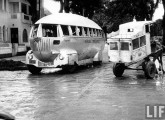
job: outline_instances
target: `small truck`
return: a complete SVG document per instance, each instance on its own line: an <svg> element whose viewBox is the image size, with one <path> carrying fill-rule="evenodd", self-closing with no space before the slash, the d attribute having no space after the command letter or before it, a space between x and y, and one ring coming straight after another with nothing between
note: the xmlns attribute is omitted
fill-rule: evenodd
<svg viewBox="0 0 165 120"><path fill-rule="evenodd" d="M163 47L160 41L154 34L155 29L154 28L154 22L152 21L138 21L134 20L131 22L125 23L120 25L119 27L119 31L118 35L111 37L107 39L108 47L108 53L109 61L114 63L113 68L113 72L116 77L121 77L123 74L125 69L143 70L146 77L151 79L155 77L155 75L157 72L157 70L162 70L163 72L162 61L162 57ZM158 65L155 65L155 64L157 60Z"/></svg>

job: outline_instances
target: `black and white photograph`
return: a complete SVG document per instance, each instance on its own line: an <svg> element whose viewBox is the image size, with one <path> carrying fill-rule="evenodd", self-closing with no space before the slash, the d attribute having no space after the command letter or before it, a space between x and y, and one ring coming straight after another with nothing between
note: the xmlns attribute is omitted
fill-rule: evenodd
<svg viewBox="0 0 165 120"><path fill-rule="evenodd" d="M0 120L165 120L165 27L165 0L0 0Z"/></svg>

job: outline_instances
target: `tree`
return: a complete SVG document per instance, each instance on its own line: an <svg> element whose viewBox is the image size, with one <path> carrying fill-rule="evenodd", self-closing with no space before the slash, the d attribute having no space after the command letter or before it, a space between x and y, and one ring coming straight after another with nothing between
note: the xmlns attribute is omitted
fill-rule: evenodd
<svg viewBox="0 0 165 120"><path fill-rule="evenodd" d="M101 9L101 13L102 11L104 15L104 18L101 18L100 21L97 19L100 18L100 11L96 13L95 14L93 18L97 23L98 20L99 25L102 27L106 25L108 30L108 32L117 31L120 24L127 22L129 22L133 20L133 18L137 18L135 19L139 21L142 20L151 20L153 16L155 10L158 5L159 1L160 0L157 0L155 3L154 0L119 0L114 0L110 1L108 0L104 0L103 4L104 8L105 9ZM105 19L106 17L106 22L103 20L101 19Z"/></svg>
<svg viewBox="0 0 165 120"><path fill-rule="evenodd" d="M165 47L165 0L162 0L163 8L164 8L164 12L162 24L163 32L163 44Z"/></svg>
<svg viewBox="0 0 165 120"><path fill-rule="evenodd" d="M93 18L92 17L96 11L102 7L102 0L54 0L56 1L60 1L61 5L60 13L61 12L63 12L63 10L68 13L69 12L70 12L82 15L89 18Z"/></svg>

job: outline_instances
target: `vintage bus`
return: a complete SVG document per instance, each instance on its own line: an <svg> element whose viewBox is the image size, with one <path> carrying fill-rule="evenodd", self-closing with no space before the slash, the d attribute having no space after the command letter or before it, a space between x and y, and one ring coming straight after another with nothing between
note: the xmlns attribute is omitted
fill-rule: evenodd
<svg viewBox="0 0 165 120"><path fill-rule="evenodd" d="M156 70L155 64L154 62L157 58L160 62L162 61L161 56L162 48L160 44L155 44L157 43L161 43L158 41L156 42L154 38L153 32L154 28L153 29L154 23L153 21L138 21L134 20L133 22L129 22L124 24L121 24L119 27L119 34L115 36L110 38L107 40L109 45L108 51L109 61L113 62L114 63L113 70L115 76L118 77L122 76L123 73L125 69L129 68L129 66L136 63L137 66L136 67L142 66L143 69L146 77L148 78L152 78L155 76Z"/></svg>
<svg viewBox="0 0 165 120"><path fill-rule="evenodd" d="M29 37L30 44L31 50L27 52L26 57L26 63L29 70L32 74L36 74L41 72L42 68L61 68L66 71L71 72L75 71L76 67L81 65L85 65L89 64L98 63L102 62L102 52L104 48L106 38L104 33L102 29L96 23L89 19L79 15L67 13L58 13L56 14L52 14L44 17L37 21L32 28Z"/></svg>

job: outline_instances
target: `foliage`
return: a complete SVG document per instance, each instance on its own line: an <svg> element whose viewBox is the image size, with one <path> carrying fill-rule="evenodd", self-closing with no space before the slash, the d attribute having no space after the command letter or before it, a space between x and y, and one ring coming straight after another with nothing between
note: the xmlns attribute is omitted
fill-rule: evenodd
<svg viewBox="0 0 165 120"><path fill-rule="evenodd" d="M97 19L100 18L100 14L99 12L97 13L93 16L93 20L97 22L98 20L98 24L103 27L103 26L107 26L108 33L109 32L116 31L118 30L118 26L123 23L128 22L133 20L133 18L134 18L139 21L142 20L151 20L153 16L153 14L157 5L157 1L155 4L154 1L154 0L119 0L115 0L111 1L107 0L104 0L104 9L102 9L102 11L104 18L101 18L100 20ZM106 18L106 23L105 20L101 20L104 19Z"/></svg>

